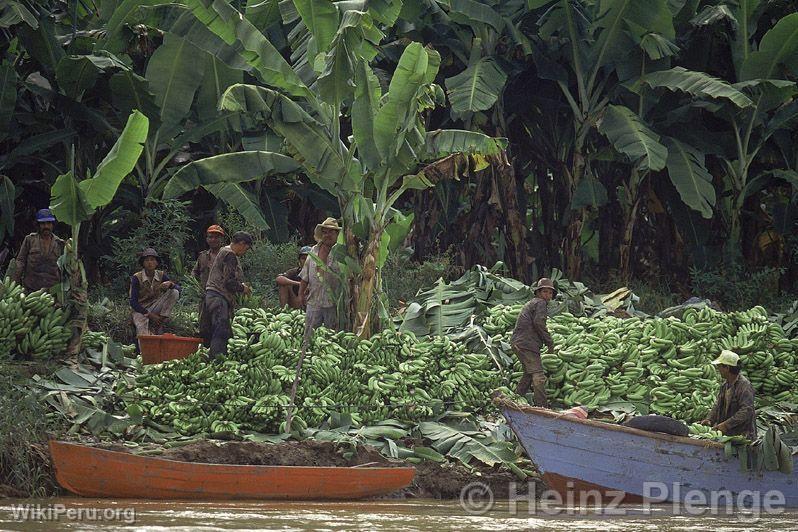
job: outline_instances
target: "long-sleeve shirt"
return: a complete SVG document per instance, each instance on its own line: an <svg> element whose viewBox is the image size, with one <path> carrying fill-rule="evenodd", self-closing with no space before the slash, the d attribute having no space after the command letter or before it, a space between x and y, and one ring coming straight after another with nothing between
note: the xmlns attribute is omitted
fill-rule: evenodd
<svg viewBox="0 0 798 532"><path fill-rule="evenodd" d="M196 263L191 272L194 277L199 281L202 288L204 289L207 282L211 266L218 252L214 253L209 249L201 252L198 257Z"/></svg>
<svg viewBox="0 0 798 532"><path fill-rule="evenodd" d="M170 280L167 274L160 270L156 270L151 278L147 278L143 271L131 276L129 296L129 303L132 309L138 313L145 314L149 311L145 307L155 301L164 291L161 287L162 283ZM180 284L175 284L174 289L181 290ZM144 280L145 286L142 286L140 278Z"/></svg>
<svg viewBox="0 0 798 532"><path fill-rule="evenodd" d="M755 440L757 435L755 422L756 416L754 405L754 389L750 382L742 375L738 375L737 379L731 384L724 382L719 390L716 402L708 417L711 424L726 423L726 435L743 435L751 440Z"/></svg>
<svg viewBox="0 0 798 532"><path fill-rule="evenodd" d="M225 297L232 309L235 303L235 294L244 293L243 276L243 272L239 259L232 250L230 246L224 246L219 251L211 267L205 289L214 291Z"/></svg>
<svg viewBox="0 0 798 532"><path fill-rule="evenodd" d="M50 243L45 243L44 239L37 233L32 233L26 236L16 257L16 268L13 280L23 285L27 291L31 292L43 288L47 289L60 281L60 273L57 263L58 258L63 253L65 242L54 234Z"/></svg>
<svg viewBox="0 0 798 532"><path fill-rule="evenodd" d="M532 350L539 350L541 344L546 344L551 352L554 347L554 343L548 331L546 323L548 317L547 304L546 300L536 297L529 301L522 309L517 319L512 338L512 344Z"/></svg>

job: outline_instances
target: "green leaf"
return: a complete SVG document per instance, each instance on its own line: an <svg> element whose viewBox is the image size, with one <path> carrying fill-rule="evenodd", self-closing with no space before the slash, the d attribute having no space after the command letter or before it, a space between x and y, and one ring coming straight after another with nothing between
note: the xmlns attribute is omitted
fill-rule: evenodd
<svg viewBox="0 0 798 532"><path fill-rule="evenodd" d="M711 218L716 200L716 194L712 182L712 177L705 167L704 154L692 147L672 138L666 137L664 140L668 148L667 167L668 173L683 202L691 208L701 213L704 218Z"/></svg>
<svg viewBox="0 0 798 532"><path fill-rule="evenodd" d="M326 52L329 48L338 30L339 22L339 15L338 10L335 5L331 0L293 0L293 3L297 10L303 22L313 36L316 42L316 49L320 52Z"/></svg>
<svg viewBox="0 0 798 532"><path fill-rule="evenodd" d="M362 180L362 176L359 164L349 164L347 149L340 140L331 138L329 131L296 103L280 93L267 88L248 85L233 85L224 95L220 105L223 110L246 112L265 120L271 129L287 141L292 157L302 165L316 184L335 195L341 190L356 190Z"/></svg>
<svg viewBox="0 0 798 532"><path fill-rule="evenodd" d="M236 54L232 55L227 51L205 49L211 53L216 53L219 58L225 62L242 56L259 76L261 80L271 86L282 89L292 95L304 96L312 100L316 97L305 85L275 47L271 44L257 28L230 5L219 0L187 0L186 3L196 18L234 50ZM198 46L202 43L194 42Z"/></svg>
<svg viewBox="0 0 798 532"><path fill-rule="evenodd" d="M741 76L741 71L743 64L747 62L753 50L752 43L752 38L757 29L757 22L761 7L761 0L738 0L730 5L736 24L732 48L732 52L738 79L743 79Z"/></svg>
<svg viewBox="0 0 798 532"><path fill-rule="evenodd" d="M109 19L105 25L105 33L104 38L98 41L95 50L107 50L117 53L124 51L126 44L123 32L128 19L137 12L140 7L145 6L150 6L164 3L164 0L126 0L115 6Z"/></svg>
<svg viewBox="0 0 798 532"><path fill-rule="evenodd" d="M200 56L201 52L187 41L171 34L166 34L163 44L157 48L148 62L146 74L150 89L155 97L155 103L160 109L161 126L158 130L160 140L167 140L179 131L179 125L188 114L197 89L201 81L204 63Z"/></svg>
<svg viewBox="0 0 798 532"><path fill-rule="evenodd" d="M38 22L36 16L23 4L15 0L6 0L0 7L0 28L9 28L21 22L25 22L29 26L35 30L38 26Z"/></svg>
<svg viewBox="0 0 798 532"><path fill-rule="evenodd" d="M171 178L166 185L163 195L164 199L176 198L186 192L201 187L223 183L238 183L296 171L300 167L294 159L277 153L258 151L245 151L219 155L195 161L181 167Z"/></svg>
<svg viewBox="0 0 798 532"><path fill-rule="evenodd" d="M62 142L66 143L77 133L71 129L62 129L64 130L52 131L27 137L19 144L4 158L0 157L0 166L11 166L14 162L20 158L32 155L41 150L44 150L58 143Z"/></svg>
<svg viewBox="0 0 798 532"><path fill-rule="evenodd" d="M37 29L33 29L27 26L23 26L18 30L20 38L25 48L26 52L43 66L47 71L54 72L61 59L65 54L63 49L56 40L56 34L52 24L48 18L42 18Z"/></svg>
<svg viewBox="0 0 798 532"><path fill-rule="evenodd" d="M645 84L653 88L666 88L672 91L683 91L695 97L702 97L718 99L725 99L742 108L754 105L750 98L726 82L702 72L690 71L680 67L675 67L669 70L653 72L645 75L636 83L635 87Z"/></svg>
<svg viewBox="0 0 798 532"><path fill-rule="evenodd" d="M14 208L16 196L16 190L14 185L10 178L4 175L0 175L0 241L2 241L5 235L13 236L14 228Z"/></svg>
<svg viewBox="0 0 798 532"><path fill-rule="evenodd" d="M123 116L128 115L136 109L145 115L150 120L150 126L154 131L160 124L160 109L156 103L154 94L150 91L148 81L130 70L126 70L113 74L108 82L111 90L113 103Z"/></svg>
<svg viewBox="0 0 798 532"><path fill-rule="evenodd" d="M58 221L74 226L90 218L94 210L89 206L72 173L70 172L58 177L52 187L51 191L50 208Z"/></svg>
<svg viewBox="0 0 798 532"><path fill-rule="evenodd" d="M212 55L206 53L206 63L204 76L197 95L196 111L200 120L204 122L217 118L219 114L218 108L221 97L230 86L243 81L243 74L241 70L231 68Z"/></svg>
<svg viewBox="0 0 798 532"><path fill-rule="evenodd" d="M659 141L659 136L648 128L636 114L628 108L624 106L609 105L599 126L599 131L609 139L617 151L627 156L631 162L639 164L641 169L648 170L659 170L664 169L668 153L666 148Z"/></svg>
<svg viewBox="0 0 798 532"><path fill-rule="evenodd" d="M16 82L17 84L17 75L12 65L4 61L0 66L0 140L4 139L7 135L9 131L9 125L15 109L17 97Z"/></svg>
<svg viewBox="0 0 798 532"><path fill-rule="evenodd" d="M101 72L111 69L130 70L127 66L114 56L108 54L104 55L89 55L65 56L59 62L56 68L56 77L61 91L71 98L79 100L85 90L93 86Z"/></svg>
<svg viewBox="0 0 798 532"><path fill-rule="evenodd" d="M577 210L587 206L594 207L599 207L605 205L608 200L607 190L599 180L592 176L587 176L581 180L576 189L572 198L571 209Z"/></svg>
<svg viewBox="0 0 798 532"><path fill-rule="evenodd" d="M421 159L426 161L438 159L455 153L476 154L487 156L500 154L507 147L508 143L507 139L490 137L477 131L453 130L438 130L427 132L425 147Z"/></svg>
<svg viewBox="0 0 798 532"><path fill-rule="evenodd" d="M432 447L438 451L458 460L467 465L475 460L489 466L500 464L514 463L518 458L513 451L513 444L509 442L498 442L486 438L482 440L437 422L421 422L418 427L423 436L432 441ZM487 445L482 441L488 441Z"/></svg>
<svg viewBox="0 0 798 532"><path fill-rule="evenodd" d="M247 223L249 225L262 230L269 230L269 225L265 219L261 210L258 206L253 197L237 183L224 182L210 185L205 185L204 188L213 195L222 200L241 214Z"/></svg>
<svg viewBox="0 0 798 532"><path fill-rule="evenodd" d="M761 39L758 50L752 53L743 61L740 73L740 80L779 78L786 78L781 67L786 67L794 76L798 74L798 13L793 13L782 18Z"/></svg>
<svg viewBox="0 0 798 532"><path fill-rule="evenodd" d="M646 53L650 59L656 61L668 57L675 56L679 51L679 47L668 39L657 33L646 33L642 38L640 42L640 46Z"/></svg>
<svg viewBox="0 0 798 532"><path fill-rule="evenodd" d="M487 25L497 32L501 33L504 28L504 20L493 8L486 4L473 0L449 0L450 9L449 14L452 20L460 23L469 25L478 32L483 30L485 25Z"/></svg>
<svg viewBox="0 0 798 532"><path fill-rule="evenodd" d="M79 186L84 195L89 206L93 209L104 206L111 202L121 182L133 169L143 149L143 145L147 138L149 123L148 119L138 111L134 111L130 116L119 138L98 167L93 177L81 182Z"/></svg>
<svg viewBox="0 0 798 532"><path fill-rule="evenodd" d="M374 122L381 96L381 89L377 78L366 61L358 61L355 68L355 85L354 100L351 110L353 135L358 155L368 169L375 170L381 165L381 159L375 143L374 134Z"/></svg>
<svg viewBox="0 0 798 532"><path fill-rule="evenodd" d="M431 335L440 336L450 329L462 326L469 322L477 307L477 302L474 294L459 284L455 283L448 285L440 278L433 287L418 294L416 300L408 306L402 321L401 330L412 332L418 336L424 336Z"/></svg>
<svg viewBox="0 0 798 532"><path fill-rule="evenodd" d="M468 68L455 76L446 79L445 84L453 112L460 113L480 111L489 109L495 104L506 82L507 77L505 73L492 57L484 57L469 64Z"/></svg>
<svg viewBox="0 0 798 532"><path fill-rule="evenodd" d="M389 249L391 251L397 250L402 244L409 233L414 219L414 212L406 215L397 210L393 214L392 222L385 228L385 232L390 236Z"/></svg>
<svg viewBox="0 0 798 532"><path fill-rule="evenodd" d="M384 25L389 27L394 25L399 16L403 6L403 0L369 0L367 4L368 6L368 13L373 19Z"/></svg>

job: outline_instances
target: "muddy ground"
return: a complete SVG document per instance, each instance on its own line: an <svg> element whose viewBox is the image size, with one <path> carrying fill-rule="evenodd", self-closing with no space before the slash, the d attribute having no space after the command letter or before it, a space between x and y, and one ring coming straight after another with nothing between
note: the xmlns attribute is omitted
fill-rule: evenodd
<svg viewBox="0 0 798 532"><path fill-rule="evenodd" d="M528 482L539 482L538 478L530 478L526 481L521 481L508 470L477 464L470 468L458 463L425 461L418 464L387 458L370 446L358 446L356 450L329 442L309 441L296 441L273 444L234 441L220 442L205 440L179 447L166 449L150 447L142 449L131 449L120 444L107 444L101 446L107 449L128 452L135 452L172 460L221 464L328 466L347 467L365 464L383 467L414 466L417 472L412 485L401 492L393 494L392 498L419 498L458 499L464 486L477 481L487 484L496 498L508 498L511 483L515 483L517 494L528 493Z"/></svg>

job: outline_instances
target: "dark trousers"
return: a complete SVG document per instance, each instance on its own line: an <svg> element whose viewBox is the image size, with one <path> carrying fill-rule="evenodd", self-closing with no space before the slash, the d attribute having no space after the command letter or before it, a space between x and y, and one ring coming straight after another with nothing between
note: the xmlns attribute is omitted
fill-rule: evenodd
<svg viewBox="0 0 798 532"><path fill-rule="evenodd" d="M519 395L523 395L527 393L531 385L533 389L534 401L536 407L548 408L548 404L545 386L546 386L547 379L543 368L539 349L535 349L530 346L525 346L514 344L513 348L522 364L524 372L515 391Z"/></svg>
<svg viewBox="0 0 798 532"><path fill-rule="evenodd" d="M206 346L210 347L210 356L214 357L227 354L227 343L232 335L231 327L232 315L231 309L227 300L220 294L209 289L205 294L203 311L201 314L200 330Z"/></svg>

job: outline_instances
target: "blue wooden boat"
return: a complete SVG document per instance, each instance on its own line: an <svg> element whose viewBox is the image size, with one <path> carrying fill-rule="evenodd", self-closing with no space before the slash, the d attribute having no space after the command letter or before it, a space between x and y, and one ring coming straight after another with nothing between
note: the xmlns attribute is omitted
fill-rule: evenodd
<svg viewBox="0 0 798 532"><path fill-rule="evenodd" d="M794 456L794 472L788 475L777 471L754 472L741 470L739 458L726 458L724 444L644 431L610 423L582 419L545 409L516 404L503 398L497 400L509 425L544 478L549 488L557 492L563 501L593 501L587 494L601 494L602 500L612 502L617 497L624 497L619 502L684 502L686 497L701 497L693 490L700 490L710 505L726 505L730 504L751 505L747 489L758 493L752 497L762 498L769 492L776 498L775 489L784 495L783 507L798 507L798 457ZM694 498L690 504L701 504Z"/></svg>

